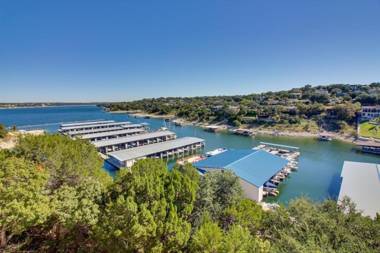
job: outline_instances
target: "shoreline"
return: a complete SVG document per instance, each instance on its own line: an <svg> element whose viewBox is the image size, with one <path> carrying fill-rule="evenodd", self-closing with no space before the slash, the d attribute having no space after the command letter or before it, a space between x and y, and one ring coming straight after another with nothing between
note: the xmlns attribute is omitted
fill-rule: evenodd
<svg viewBox="0 0 380 253"><path fill-rule="evenodd" d="M137 117L142 118L147 117L155 119L168 119L172 120L174 119L184 125L191 125L199 127L204 128L209 124L207 123L202 123L193 121L193 122L182 118L178 118L174 115L159 115L150 113L146 113L141 111L135 111L122 110L118 111L109 111L110 113L117 114L127 114L133 117ZM299 138L318 138L320 133L303 132L289 131L285 130L281 131L275 130L265 130L253 127L243 128L254 132L254 135L279 136ZM324 131L331 135L334 140L338 140L347 143L353 143L356 137L352 136L344 135L334 132L330 132ZM220 132L225 132L234 127L224 124L220 126Z"/></svg>

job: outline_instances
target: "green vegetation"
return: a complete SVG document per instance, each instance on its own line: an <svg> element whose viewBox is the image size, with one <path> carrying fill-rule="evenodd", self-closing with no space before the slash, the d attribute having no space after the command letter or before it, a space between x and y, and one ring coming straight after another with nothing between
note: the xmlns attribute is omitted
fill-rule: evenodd
<svg viewBox="0 0 380 253"><path fill-rule="evenodd" d="M380 216L372 219L361 215L350 201L346 200L339 205L330 199L320 204L315 204L305 199L298 199L291 202L287 208L283 206L273 211L264 212L258 204L243 197L239 182L236 176L230 172L213 172L201 177L191 165L177 166L169 171L163 161L151 159L140 160L130 169L122 169L113 180L103 171L101 161L96 152L94 147L86 142L57 135L29 136L22 138L12 151L0 151L0 251L9 252L273 252L380 252Z"/></svg>
<svg viewBox="0 0 380 253"><path fill-rule="evenodd" d="M174 97L147 99L129 102L106 104L105 107L113 111L121 110L134 111L143 111L149 113L164 115L169 114L191 121L203 123L224 123L236 126L243 126L277 130L302 131L316 132L320 129L353 133L356 115L362 105L372 105L380 103L380 83L374 83L369 85L351 85L339 84L313 87L309 85L301 88L295 88L287 91L269 92L257 94L230 96L220 96L184 98Z"/></svg>
<svg viewBox="0 0 380 253"><path fill-rule="evenodd" d="M360 124L359 131L360 136L374 138L380 139L380 124L376 122L364 122Z"/></svg>
<svg viewBox="0 0 380 253"><path fill-rule="evenodd" d="M0 138L4 138L7 134L7 130L5 126L1 124L0 125Z"/></svg>

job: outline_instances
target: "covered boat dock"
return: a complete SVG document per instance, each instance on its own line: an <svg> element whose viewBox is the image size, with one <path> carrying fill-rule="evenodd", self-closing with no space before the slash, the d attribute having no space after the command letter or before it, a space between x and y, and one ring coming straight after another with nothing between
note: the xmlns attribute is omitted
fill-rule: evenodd
<svg viewBox="0 0 380 253"><path fill-rule="evenodd" d="M91 142L95 141L99 141L118 138L123 137L139 134L145 133L147 131L146 130L143 125L139 124L131 124L126 126L120 130L114 131L108 131L97 133L78 135L80 139L86 139L91 141Z"/></svg>
<svg viewBox="0 0 380 253"><path fill-rule="evenodd" d="M202 149L204 146L204 140L200 138L194 137L184 137L176 139L158 143L132 148L108 153L109 157L108 162L119 168L124 167L130 168L134 163L134 162L140 159L151 158L170 159L183 156L188 155Z"/></svg>
<svg viewBox="0 0 380 253"><path fill-rule="evenodd" d="M202 173L211 172L217 170L231 170L239 177L241 186L246 197L259 202L263 199L264 189L264 185L284 169L289 162L285 159L269 153L263 150L243 149L245 150L228 150L224 152L192 164Z"/></svg>
<svg viewBox="0 0 380 253"><path fill-rule="evenodd" d="M60 125L61 128L65 128L69 127L78 126L90 125L97 124L102 124L111 123L115 121L113 120L100 120L98 121L80 121L76 122L64 123Z"/></svg>
<svg viewBox="0 0 380 253"><path fill-rule="evenodd" d="M93 144L100 152L105 153L121 150L142 146L172 140L176 138L176 133L169 131L158 131L154 132L139 134L126 137L122 137L93 142Z"/></svg>
<svg viewBox="0 0 380 253"><path fill-rule="evenodd" d="M340 202L344 197L348 197L357 205L357 209L362 211L364 215L367 215L373 218L376 217L376 213L380 213L380 164L368 163L345 161L342 168L341 177L342 181L338 200L339 198Z"/></svg>
<svg viewBox="0 0 380 253"><path fill-rule="evenodd" d="M124 122L112 122L108 123L100 122L93 124L80 125L64 127L60 127L60 129L59 129L61 133L66 133L70 134L72 132L76 132L86 130L102 129L106 129L111 128L115 126L121 126L130 124L131 122L126 121Z"/></svg>

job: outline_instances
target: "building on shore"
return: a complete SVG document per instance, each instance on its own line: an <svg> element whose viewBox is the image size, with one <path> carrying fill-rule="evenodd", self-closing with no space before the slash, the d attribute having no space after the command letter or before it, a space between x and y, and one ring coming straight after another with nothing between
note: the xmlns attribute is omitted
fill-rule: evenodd
<svg viewBox="0 0 380 253"><path fill-rule="evenodd" d="M338 198L340 202L345 197L349 197L356 205L357 209L363 212L363 214L369 216L373 218L376 217L376 213L380 213L380 164L368 163L345 161L342 168L341 177L341 186Z"/></svg>
<svg viewBox="0 0 380 253"><path fill-rule="evenodd" d="M176 138L176 134L171 131L157 131L155 132L145 133L141 133L125 137L115 138L92 142L94 146L98 149L99 152L103 153L107 153L131 148L163 142L172 140Z"/></svg>
<svg viewBox="0 0 380 253"><path fill-rule="evenodd" d="M362 120L372 120L372 119L380 117L380 105L375 105L377 106L362 106L362 108L360 114Z"/></svg>
<svg viewBox="0 0 380 253"><path fill-rule="evenodd" d="M166 160L174 159L180 157L189 155L201 150L204 146L204 140L200 138L192 137L185 137L162 142L137 147L108 153L109 158L107 161L113 165L119 168L125 167L129 168L138 160L147 158L151 158L168 159Z"/></svg>
<svg viewBox="0 0 380 253"><path fill-rule="evenodd" d="M278 156L262 150L244 149L246 150L228 150L200 161L193 163L193 165L202 173L208 173L217 170L229 170L233 172L238 176L245 196L250 199L260 202L263 198L265 190L264 189L271 179L275 178L288 164L288 160L285 159Z"/></svg>

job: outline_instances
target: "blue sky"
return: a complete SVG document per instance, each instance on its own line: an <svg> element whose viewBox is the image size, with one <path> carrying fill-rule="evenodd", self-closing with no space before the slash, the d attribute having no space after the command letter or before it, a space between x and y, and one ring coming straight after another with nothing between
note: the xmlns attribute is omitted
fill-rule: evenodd
<svg viewBox="0 0 380 253"><path fill-rule="evenodd" d="M60 1L0 0L0 102L45 101L122 101L146 97L245 94L273 90L282 90L307 84L354 83L366 83L380 81L380 0L319 0L315 1L299 0L248 1L238 0L144 1L122 1L70 0Z"/></svg>

